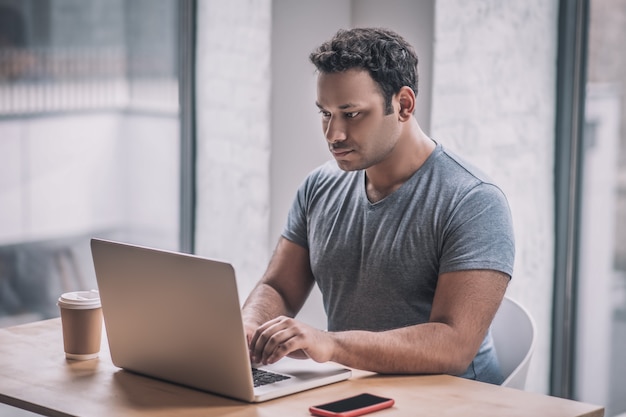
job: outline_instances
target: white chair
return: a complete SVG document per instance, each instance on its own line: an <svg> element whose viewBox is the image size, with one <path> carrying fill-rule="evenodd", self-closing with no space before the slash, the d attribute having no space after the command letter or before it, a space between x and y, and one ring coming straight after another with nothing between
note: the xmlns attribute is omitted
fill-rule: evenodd
<svg viewBox="0 0 626 417"><path fill-rule="evenodd" d="M494 318L491 329L495 347L497 351L497 355L505 381L500 385L523 390L525 386L530 360L534 349L535 329L534 321L526 309L518 303L505 296Z"/></svg>

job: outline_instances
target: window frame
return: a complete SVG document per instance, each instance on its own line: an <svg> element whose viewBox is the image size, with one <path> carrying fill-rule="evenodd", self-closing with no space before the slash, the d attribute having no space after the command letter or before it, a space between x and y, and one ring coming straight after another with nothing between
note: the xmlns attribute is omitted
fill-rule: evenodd
<svg viewBox="0 0 626 417"><path fill-rule="evenodd" d="M195 94L196 86L196 32L197 0L180 0L179 5L179 97L180 121L180 207L179 230L179 251L187 253L195 253L196 204L196 98Z"/></svg>
<svg viewBox="0 0 626 417"><path fill-rule="evenodd" d="M559 0L558 45L556 84L555 163L555 257L550 385L550 395L573 399L575 376L576 323L578 274L577 258L580 238L579 226L581 214L584 121L589 11L589 0Z"/></svg>

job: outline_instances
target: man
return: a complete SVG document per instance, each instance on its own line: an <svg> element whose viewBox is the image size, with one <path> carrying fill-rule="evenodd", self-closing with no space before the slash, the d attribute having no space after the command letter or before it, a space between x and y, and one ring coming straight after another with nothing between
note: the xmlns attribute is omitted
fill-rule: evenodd
<svg viewBox="0 0 626 417"><path fill-rule="evenodd" d="M426 136L413 116L417 92L417 57L412 47L396 33L381 29L356 29L339 32L309 56L318 71L317 102L329 150L335 159L313 171L299 188L282 235L264 276L247 299L242 311L253 363L273 363L285 356L337 362L349 367L384 373L446 373L498 384L503 382L488 329L512 276L514 245L510 212L504 194L480 173ZM328 331L318 330L294 319L315 283L319 284L328 318Z"/></svg>

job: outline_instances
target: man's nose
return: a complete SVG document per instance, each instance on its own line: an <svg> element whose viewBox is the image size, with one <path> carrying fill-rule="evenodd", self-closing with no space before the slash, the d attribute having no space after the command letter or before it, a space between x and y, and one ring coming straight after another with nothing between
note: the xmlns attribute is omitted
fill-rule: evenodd
<svg viewBox="0 0 626 417"><path fill-rule="evenodd" d="M345 125L339 120L333 117L327 122L325 128L325 137L330 144L342 141L346 139Z"/></svg>

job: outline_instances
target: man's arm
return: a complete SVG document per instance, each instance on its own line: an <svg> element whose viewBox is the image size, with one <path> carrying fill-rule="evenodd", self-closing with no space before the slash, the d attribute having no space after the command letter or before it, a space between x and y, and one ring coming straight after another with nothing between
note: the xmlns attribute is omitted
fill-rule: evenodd
<svg viewBox="0 0 626 417"><path fill-rule="evenodd" d="M242 309L242 314L245 330L249 342L259 326L279 316L294 317L301 308L313 287L314 281L310 266L308 249L281 237L276 248L265 274L247 298Z"/></svg>
<svg viewBox="0 0 626 417"><path fill-rule="evenodd" d="M291 352L302 351L318 362L334 361L350 367L383 373L437 373L460 374L465 371L476 354L504 295L510 277L503 273L487 270L474 270L442 274L439 278L429 322L404 328L381 332L351 331L331 333L314 329L287 317L280 317L262 325L251 340L252 353L257 362L273 363Z"/></svg>

